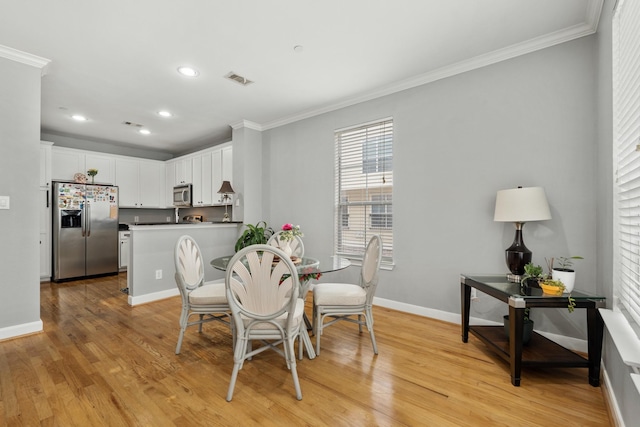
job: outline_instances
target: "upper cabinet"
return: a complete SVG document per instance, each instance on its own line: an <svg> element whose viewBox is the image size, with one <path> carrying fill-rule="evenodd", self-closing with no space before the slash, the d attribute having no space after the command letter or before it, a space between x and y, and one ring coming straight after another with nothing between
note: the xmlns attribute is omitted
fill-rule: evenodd
<svg viewBox="0 0 640 427"><path fill-rule="evenodd" d="M207 152L192 158L192 200L193 206L208 206L212 205L213 198L212 165L212 152Z"/></svg>
<svg viewBox="0 0 640 427"><path fill-rule="evenodd" d="M129 158L117 158L115 167L116 183L119 188L119 206L129 208L161 208L165 207L164 190L165 171L163 162L148 160Z"/></svg>
<svg viewBox="0 0 640 427"><path fill-rule="evenodd" d="M232 182L232 146L229 142L212 148L203 150L197 153L166 161L166 174L167 191L166 198L168 207L172 204L172 187L178 185L192 183L192 200L193 206L214 206L223 204L222 195L217 193L224 179ZM232 203L228 199L226 203Z"/></svg>
<svg viewBox="0 0 640 427"><path fill-rule="evenodd" d="M113 185L115 182L115 157L111 155L87 151L54 146L51 150L51 180L62 181L74 181L74 174L81 173L87 175L88 169L97 169L98 173L93 180L97 184L104 184ZM89 183L91 177L87 177Z"/></svg>
<svg viewBox="0 0 640 427"><path fill-rule="evenodd" d="M40 146L40 176L39 174L40 182L40 187L49 187L51 182L51 158L52 144L51 142L41 141Z"/></svg>
<svg viewBox="0 0 640 427"><path fill-rule="evenodd" d="M85 174L90 169L94 169L98 170L98 174L94 178L94 183L99 184L106 184L111 185L115 184L115 165L116 161L113 156L94 153L88 154L85 155ZM91 177L87 176L87 182L91 182Z"/></svg>

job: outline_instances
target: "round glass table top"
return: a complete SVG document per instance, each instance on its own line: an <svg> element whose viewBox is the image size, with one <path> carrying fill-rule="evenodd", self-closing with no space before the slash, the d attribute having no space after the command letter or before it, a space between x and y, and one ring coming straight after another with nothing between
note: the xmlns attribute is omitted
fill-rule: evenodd
<svg viewBox="0 0 640 427"><path fill-rule="evenodd" d="M313 257L305 256L301 258L301 262L296 264L297 269L299 273L327 273L341 270L351 265L351 262L346 258L335 256L326 256L317 258ZM213 267L219 270L226 271L227 266L233 255L229 255L213 259L210 263Z"/></svg>

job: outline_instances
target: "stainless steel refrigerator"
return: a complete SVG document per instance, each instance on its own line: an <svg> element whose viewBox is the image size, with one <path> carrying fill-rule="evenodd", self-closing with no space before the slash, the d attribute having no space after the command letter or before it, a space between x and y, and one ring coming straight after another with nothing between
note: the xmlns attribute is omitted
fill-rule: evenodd
<svg viewBox="0 0 640 427"><path fill-rule="evenodd" d="M53 256L52 280L55 281L114 273L118 273L118 187L110 186L73 183L53 182L52 216L52 240Z"/></svg>

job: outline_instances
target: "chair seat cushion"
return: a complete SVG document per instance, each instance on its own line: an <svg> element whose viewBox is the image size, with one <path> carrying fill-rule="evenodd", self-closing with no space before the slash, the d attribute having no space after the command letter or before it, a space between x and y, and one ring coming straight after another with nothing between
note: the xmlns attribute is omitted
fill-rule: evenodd
<svg viewBox="0 0 640 427"><path fill-rule="evenodd" d="M297 298L293 318L293 322L294 328L300 325L304 311L304 300ZM280 325L284 327L288 316L288 312L286 312L276 318L275 321ZM275 328L271 325L267 323L262 323L254 326L253 329L268 330L274 330ZM249 323L253 320L245 317L246 316L241 316L246 327Z"/></svg>
<svg viewBox="0 0 640 427"><path fill-rule="evenodd" d="M313 293L314 304L320 306L353 305L363 305L366 301L366 292L361 286L353 284L337 283L321 283L314 286Z"/></svg>
<svg viewBox="0 0 640 427"><path fill-rule="evenodd" d="M220 283L214 283L206 284L193 290L189 295L189 302L193 305L208 305L227 304L227 301L225 287L225 282Z"/></svg>

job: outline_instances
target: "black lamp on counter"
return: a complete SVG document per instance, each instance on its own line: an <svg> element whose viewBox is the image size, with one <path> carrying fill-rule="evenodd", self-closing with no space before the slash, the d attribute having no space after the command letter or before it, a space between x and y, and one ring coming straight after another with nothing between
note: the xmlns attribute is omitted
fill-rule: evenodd
<svg viewBox="0 0 640 427"><path fill-rule="evenodd" d="M551 219L550 211L545 192L542 187L533 187L525 188L519 187L514 189L501 190L497 192L494 221L505 222L513 222L516 229L514 240L511 246L506 249L506 262L511 274L507 274L507 279L512 282L520 282L521 278L524 273L524 266L532 260L532 252L524 245L522 230L525 222L547 220Z"/></svg>
<svg viewBox="0 0 640 427"><path fill-rule="evenodd" d="M219 194L222 194L222 198L221 200L224 205L225 203L225 212L222 222L230 222L230 218L228 214L228 203L231 199L230 194L236 194L231 186L230 181L223 181L222 185L218 191Z"/></svg>

